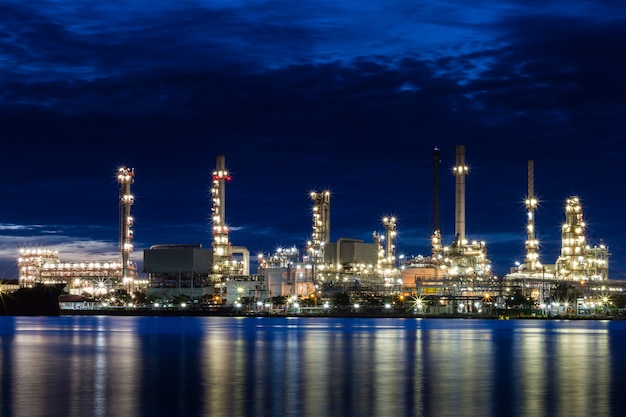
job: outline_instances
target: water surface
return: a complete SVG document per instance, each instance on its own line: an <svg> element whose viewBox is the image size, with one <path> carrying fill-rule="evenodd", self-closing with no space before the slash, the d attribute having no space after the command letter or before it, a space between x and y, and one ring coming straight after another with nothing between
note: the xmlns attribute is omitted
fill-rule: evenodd
<svg viewBox="0 0 626 417"><path fill-rule="evenodd" d="M626 378L626 321L580 321L427 319L168 317L63 316L59 317L0 317L0 416L188 416L553 416L625 416Z"/></svg>

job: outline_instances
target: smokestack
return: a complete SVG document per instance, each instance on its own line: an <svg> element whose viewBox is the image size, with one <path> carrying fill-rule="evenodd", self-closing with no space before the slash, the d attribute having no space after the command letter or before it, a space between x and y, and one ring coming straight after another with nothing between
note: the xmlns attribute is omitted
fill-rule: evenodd
<svg viewBox="0 0 626 417"><path fill-rule="evenodd" d="M528 194L529 198L534 198L534 161L529 159L528 164Z"/></svg>
<svg viewBox="0 0 626 417"><path fill-rule="evenodd" d="M465 228L466 224L465 219L465 177L468 173L468 168L465 164L465 147L459 144L456 148L456 164L454 168L454 174L456 178L455 195L455 238L458 244L462 244L466 238L465 233Z"/></svg>
<svg viewBox="0 0 626 417"><path fill-rule="evenodd" d="M439 187L439 166L441 162L439 147L435 147L433 153L433 217L433 232L436 232L440 230L439 225L439 199L438 195Z"/></svg>
<svg viewBox="0 0 626 417"><path fill-rule="evenodd" d="M224 226L226 222L225 221L225 205L226 201L225 196L225 179L227 175L225 164L225 155L217 155L216 160L216 166L214 176L214 180L217 181L217 189L216 214L219 218L218 222L219 225Z"/></svg>

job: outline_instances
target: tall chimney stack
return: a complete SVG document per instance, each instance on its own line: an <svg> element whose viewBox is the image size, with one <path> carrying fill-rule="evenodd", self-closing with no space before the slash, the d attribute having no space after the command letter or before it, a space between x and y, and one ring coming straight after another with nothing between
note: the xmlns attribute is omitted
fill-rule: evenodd
<svg viewBox="0 0 626 417"><path fill-rule="evenodd" d="M439 166L441 162L440 151L438 147L435 147L433 153L433 233L440 231L439 222Z"/></svg>
<svg viewBox="0 0 626 417"><path fill-rule="evenodd" d="M454 168L454 174L456 178L455 195L455 239L460 246L466 238L465 233L466 220L465 222L465 177L468 173L468 168L465 164L465 146L461 145L457 145L456 150L456 164Z"/></svg>

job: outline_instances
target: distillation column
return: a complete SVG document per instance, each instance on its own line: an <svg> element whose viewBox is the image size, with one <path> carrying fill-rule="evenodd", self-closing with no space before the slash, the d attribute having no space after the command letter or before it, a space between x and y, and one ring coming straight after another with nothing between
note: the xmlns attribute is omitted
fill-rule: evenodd
<svg viewBox="0 0 626 417"><path fill-rule="evenodd" d="M330 240L330 191L326 190L321 192L311 192L310 197L313 202L313 215L312 238L308 245L308 253L312 262L316 264L324 262L324 247Z"/></svg>
<svg viewBox="0 0 626 417"><path fill-rule="evenodd" d="M608 279L608 258L609 256L608 247L603 244L598 246L590 247L587 243L585 233L586 224L583 220L583 213L582 206L578 197L574 196L566 199L566 220L562 230L562 243L561 254L556 263L557 267L557 277L561 279L581 281L595 281Z"/></svg>
<svg viewBox="0 0 626 417"><path fill-rule="evenodd" d="M538 205L538 201L534 194L534 160L528 160L528 194L525 202L525 206L527 210L527 240L525 246L526 251L525 266L529 272L536 272L542 267L538 260L538 248L539 244L535 234L535 211Z"/></svg>
<svg viewBox="0 0 626 417"><path fill-rule="evenodd" d="M385 227L385 238L386 242L384 259L382 265L383 275L385 278L389 278L395 275L395 246L394 242L397 234L396 223L396 217L383 217L383 223Z"/></svg>
<svg viewBox="0 0 626 417"><path fill-rule="evenodd" d="M455 239L458 247L466 243L465 228L466 224L465 219L465 177L468 173L468 168L465 164L465 146L459 144L456 148L456 164L453 170L456 179L455 184Z"/></svg>
<svg viewBox="0 0 626 417"><path fill-rule="evenodd" d="M585 260L586 239L585 234L585 223L583 219L582 207L577 196L572 196L566 200L565 214L566 220L562 227L562 242L561 255L557 261L557 274L562 278L575 280L582 279L586 279L585 274L586 267Z"/></svg>
<svg viewBox="0 0 626 417"><path fill-rule="evenodd" d="M133 278L129 273L130 268L130 255L133 250L133 246L132 242L133 234L132 227L133 223L133 219L131 215L131 207L135 201L130 189L131 185L134 181L134 169L124 167L118 168L118 174L117 178L120 185L120 232L119 241L121 257L121 277L122 281L126 287L132 288Z"/></svg>
<svg viewBox="0 0 626 417"><path fill-rule="evenodd" d="M372 237L373 235L373 240L377 250L377 270L380 274L383 270L383 267L385 259L385 249L383 243L385 239L384 235L378 232L374 231Z"/></svg>
<svg viewBox="0 0 626 417"><path fill-rule="evenodd" d="M231 257L229 241L229 229L226 224L225 219L225 194L226 182L232 180L225 167L225 159L224 155L218 155L216 159L216 168L212 176L212 205L213 241L213 271L216 273L223 273L227 271Z"/></svg>

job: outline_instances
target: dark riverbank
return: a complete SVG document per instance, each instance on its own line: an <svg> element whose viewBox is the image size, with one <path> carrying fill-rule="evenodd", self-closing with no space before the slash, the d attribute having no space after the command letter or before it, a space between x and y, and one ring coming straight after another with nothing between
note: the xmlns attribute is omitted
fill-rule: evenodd
<svg viewBox="0 0 626 417"><path fill-rule="evenodd" d="M211 317L316 317L351 318L421 318L444 319L480 319L503 320L621 320L626 319L625 315L528 315L516 313L508 314L501 312L497 314L469 314L465 313L453 314L417 314L411 311L361 311L334 309L326 310L322 312L245 312L235 308L223 307L222 308L202 309L167 308L112 308L90 309L62 309L60 315L68 316L72 315L93 316L103 315L112 316L162 316L171 317L182 316L200 317L204 316Z"/></svg>
<svg viewBox="0 0 626 417"><path fill-rule="evenodd" d="M30 288L19 288L18 290L8 293L0 292L0 316L6 315L27 316L55 316L60 314L60 309L58 301L59 294L62 292L64 285L45 285L41 284Z"/></svg>

